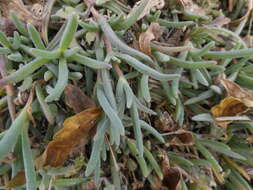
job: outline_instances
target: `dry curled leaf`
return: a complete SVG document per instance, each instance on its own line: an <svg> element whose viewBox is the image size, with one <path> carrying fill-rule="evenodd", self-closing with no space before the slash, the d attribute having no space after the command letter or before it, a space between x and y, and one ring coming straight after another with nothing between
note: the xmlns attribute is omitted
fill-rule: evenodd
<svg viewBox="0 0 253 190"><path fill-rule="evenodd" d="M211 108L211 112L214 117L215 118L220 117L233 116L237 116L242 114L243 113L247 112L249 107L253 107L253 95L250 93L246 91L237 84L232 81L228 80L223 77L217 80L223 85L226 90L228 97L227 97L220 102L220 104L215 106ZM222 127L226 129L227 127L232 121L216 121L217 124Z"/></svg>
<svg viewBox="0 0 253 190"><path fill-rule="evenodd" d="M163 174L164 178L161 181L158 177L156 180L156 185L151 189L155 190L159 190L163 189L170 190L180 190L181 184L180 182L185 173L182 169L175 167L170 167L169 160L169 159L166 152L164 150L162 153L163 159L161 163L161 167Z"/></svg>
<svg viewBox="0 0 253 190"><path fill-rule="evenodd" d="M221 101L220 104L217 105L211 108L211 112L214 117L214 118L221 117L232 116L236 116L248 111L248 108L240 99L229 96ZM222 127L226 129L229 123L233 122L231 121L216 121L217 124Z"/></svg>
<svg viewBox="0 0 253 190"><path fill-rule="evenodd" d="M8 190L9 189L15 188L23 185L26 183L25 173L24 170L19 171L8 183L7 183L5 188Z"/></svg>
<svg viewBox="0 0 253 190"><path fill-rule="evenodd" d="M232 97L240 99L247 107L253 107L253 94L250 93L246 91L237 84L229 80L225 79L220 79L221 84L224 86L227 92L228 96L232 96Z"/></svg>
<svg viewBox="0 0 253 190"><path fill-rule="evenodd" d="M157 39L162 35L162 31L163 32L158 23L151 23L149 27L146 32L141 33L139 38L139 42L140 50L146 54L151 56L151 46L150 44L152 40Z"/></svg>
<svg viewBox="0 0 253 190"><path fill-rule="evenodd" d="M181 188L181 179L182 181L183 177L187 177L189 176L182 168L176 167L170 167L169 160L169 159L166 152L163 151L162 154L163 159L161 163L161 166L164 178L161 181L160 179L155 177L155 185L152 186L152 190L180 190Z"/></svg>
<svg viewBox="0 0 253 190"><path fill-rule="evenodd" d="M166 146L189 146L193 145L195 141L194 142L194 138L191 132L189 131L184 130L182 129L178 129L180 130L173 132L167 134L172 138L170 142L166 143Z"/></svg>
<svg viewBox="0 0 253 190"><path fill-rule="evenodd" d="M164 170L163 171L164 177L163 182L163 186L167 187L170 190L180 190L181 188L180 183L182 176L182 175L179 169L177 168L168 168Z"/></svg>
<svg viewBox="0 0 253 190"><path fill-rule="evenodd" d="M149 0L145 7L144 11L141 14L138 19L139 20L141 19L148 14L149 14L150 10L154 8L157 9L162 9L164 7L165 3L165 1L163 0ZM136 12L136 8L137 10L140 3L141 4L142 1L145 1L143 0L137 2L136 3L128 15L128 17L132 15L132 14Z"/></svg>
<svg viewBox="0 0 253 190"><path fill-rule="evenodd" d="M71 84L67 85L67 86L64 91L65 99L66 104L71 108L72 108L75 113L78 113L86 109L93 107L95 107L95 102L90 98L86 95L84 93L80 88Z"/></svg>
<svg viewBox="0 0 253 190"><path fill-rule="evenodd" d="M95 125L96 120L100 117L101 113L101 108L89 108L71 117L66 119L63 124L63 128L58 131L54 136L52 141L49 142L46 149L42 155L36 160L36 164L37 168L44 166L56 167L61 166L68 157L72 152L82 141L84 145L88 142L83 140L88 139L89 132Z"/></svg>

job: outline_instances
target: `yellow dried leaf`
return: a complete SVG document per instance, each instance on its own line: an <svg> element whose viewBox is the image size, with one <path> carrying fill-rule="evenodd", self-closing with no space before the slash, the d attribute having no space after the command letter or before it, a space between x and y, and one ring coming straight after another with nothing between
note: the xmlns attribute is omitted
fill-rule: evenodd
<svg viewBox="0 0 253 190"><path fill-rule="evenodd" d="M225 79L220 79L221 84L224 86L227 92L228 96L232 96L232 97L240 99L247 107L253 107L253 94L250 93L246 91L237 84L232 81Z"/></svg>
<svg viewBox="0 0 253 190"><path fill-rule="evenodd" d="M87 139L89 135L89 132L95 125L96 120L98 119L102 112L100 108L89 108L71 117L66 119L63 124L63 128L54 135L53 140L49 142L46 149L42 155L36 160L36 164L37 168L44 166L56 167L61 166L68 157L76 147L82 143L82 146L88 142L84 140Z"/></svg>
<svg viewBox="0 0 253 190"><path fill-rule="evenodd" d="M237 98L230 96L221 101L220 104L217 105L211 108L211 112L214 117L214 118L221 117L232 116L236 116L248 111L248 106L244 104L245 103L238 98ZM233 122L231 121L216 121L218 125L226 129L229 123Z"/></svg>
<svg viewBox="0 0 253 190"><path fill-rule="evenodd" d="M161 36L162 32L162 31L159 24L157 23L151 23L147 31L140 34L139 41L140 50L146 54L151 56L151 48L150 44L152 40L157 39Z"/></svg>
<svg viewBox="0 0 253 190"><path fill-rule="evenodd" d="M217 80L223 85L226 90L228 97L227 97L221 101L219 105L214 106L211 110L211 112L215 118L217 117L236 116L240 115L248 110L249 107L253 107L253 95L250 93L246 91L237 84L232 81L225 79L223 76ZM229 123L233 122L231 121L216 121L218 125L226 129Z"/></svg>
<svg viewBox="0 0 253 190"><path fill-rule="evenodd" d="M6 184L6 188L7 190L10 189L18 187L24 185L26 182L25 173L22 169L22 171L20 171Z"/></svg>

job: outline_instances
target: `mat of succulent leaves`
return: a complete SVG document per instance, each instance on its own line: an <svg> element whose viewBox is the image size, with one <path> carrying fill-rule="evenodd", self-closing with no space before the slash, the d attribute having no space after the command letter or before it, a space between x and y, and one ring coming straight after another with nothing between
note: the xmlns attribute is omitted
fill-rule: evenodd
<svg viewBox="0 0 253 190"><path fill-rule="evenodd" d="M214 0L143 0L139 1L115 0L54 0L42 1L0 0L0 75L0 189L53 189L57 190L74 189L118 189L219 190L252 190L253 162L253 125L252 118L253 96L252 92L253 86L252 10L253 4L252 0L226 0L222 1Z"/></svg>

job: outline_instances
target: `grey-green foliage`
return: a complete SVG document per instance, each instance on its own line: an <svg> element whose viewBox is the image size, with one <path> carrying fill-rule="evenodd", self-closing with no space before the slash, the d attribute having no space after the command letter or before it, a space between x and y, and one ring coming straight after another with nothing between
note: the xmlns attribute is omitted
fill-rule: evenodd
<svg viewBox="0 0 253 190"><path fill-rule="evenodd" d="M44 43L37 28L31 24L26 25L12 12L11 17L17 29L10 38L0 30L0 54L6 56L9 62L6 76L0 79L0 88L10 84L16 86L15 91L25 93L35 87L35 100L32 106L35 119L41 126L37 128L28 127L28 107L16 106L18 114L16 119L11 124L6 109L10 103L9 94L1 95L0 104L1 120L4 124L4 128L0 135L0 162L10 153L23 154L10 168L8 164L0 165L0 174L12 171L14 176L20 169L25 168L26 189L36 189L38 184L46 188L50 183L56 189L66 189L72 186L80 187L93 175L95 183L99 185L101 179L105 179L106 187L119 189L124 186L125 178L132 184L132 174L139 179L147 179L152 184L157 178L167 180L163 172L165 168L161 164L168 157L171 168L180 168L187 174L195 173L180 179L182 189L201 189L215 183L217 189L223 188L220 183L230 190L239 187L243 189L252 189L236 165L239 164L243 171L253 166L252 151L250 144L245 139L253 133L250 115L223 115L214 119L209 110L226 96L225 89L215 80L225 73L229 79L249 89L253 88L253 76L251 60L253 49L248 47L238 34L245 28L243 22L234 32L224 28L214 26L209 21L210 17L196 13L192 10L180 10L181 15L170 7L177 9L179 5L168 7L165 14L164 9L153 14L153 9L139 21L140 14L148 8L150 1L146 0L141 1L130 15L126 16L129 8L119 1L96 1L98 14L91 8L94 18L87 21L80 11L86 8L80 1L64 0L57 3L56 9L67 4L61 11L71 11L65 22L57 32L58 25L49 28L50 44ZM104 113L96 125L97 129L88 152L87 163L83 163L87 178L63 177L55 178L52 170L42 170L35 172L34 163L34 153L42 151L33 145L34 139L50 139L55 131L54 125L59 123L72 114L64 104L64 90L68 83L75 83L101 107ZM151 42L152 57L126 43L124 34L145 32L150 22L156 22L173 34L175 28L183 28L183 31L189 31L186 42L177 47ZM170 140L179 141L183 140L173 131L181 129L192 131L194 142L188 146L170 146ZM228 120L232 122L227 131L219 127L217 122L223 122ZM96 42L87 42L87 31L96 37ZM39 130L45 126L46 121L50 124L45 134ZM130 160L135 167L129 169L125 164ZM210 168L214 174L208 175L203 168ZM236 15L242 10L243 1L240 2ZM224 161L226 157L232 160L231 163ZM54 112L56 105L60 113ZM52 15L51 20L55 19L57 15ZM163 36L155 41L164 40ZM197 183L195 176L202 182ZM43 179L37 177L39 172Z"/></svg>

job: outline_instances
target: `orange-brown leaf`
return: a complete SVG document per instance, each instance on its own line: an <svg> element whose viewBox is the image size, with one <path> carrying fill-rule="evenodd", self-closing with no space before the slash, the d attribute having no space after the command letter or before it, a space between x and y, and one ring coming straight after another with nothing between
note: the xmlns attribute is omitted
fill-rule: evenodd
<svg viewBox="0 0 253 190"><path fill-rule="evenodd" d="M96 120L100 117L101 113L102 112L100 108L89 108L71 117L66 119L63 124L63 128L56 133L52 141L50 141L46 149L42 155L38 158L37 163L37 167L39 168L43 166L57 167L62 165L75 148L82 142L85 144L88 141L84 142L83 141L89 137L89 132L95 125Z"/></svg>
<svg viewBox="0 0 253 190"><path fill-rule="evenodd" d="M157 23L151 23L147 31L140 34L139 41L140 50L146 54L149 55L151 55L151 48L150 44L152 40L157 39L161 36L162 32L162 31L159 24Z"/></svg>
<svg viewBox="0 0 253 190"><path fill-rule="evenodd" d="M86 95L84 93L80 88L71 84L67 85L67 86L64 91L65 97L65 101L68 106L73 109L75 113L78 113L86 109L93 107L95 107L95 102L90 98Z"/></svg>
<svg viewBox="0 0 253 190"><path fill-rule="evenodd" d="M217 105L211 108L211 112L214 117L215 118L219 117L234 116L240 115L248 110L248 106L243 103L239 98L234 98L236 97L229 96L221 101L220 104ZM216 121L218 125L226 129L228 124L232 122L230 121Z"/></svg>
<svg viewBox="0 0 253 190"><path fill-rule="evenodd" d="M22 169L22 171L19 171L6 185L6 189L10 189L18 187L24 185L26 182L25 173Z"/></svg>

